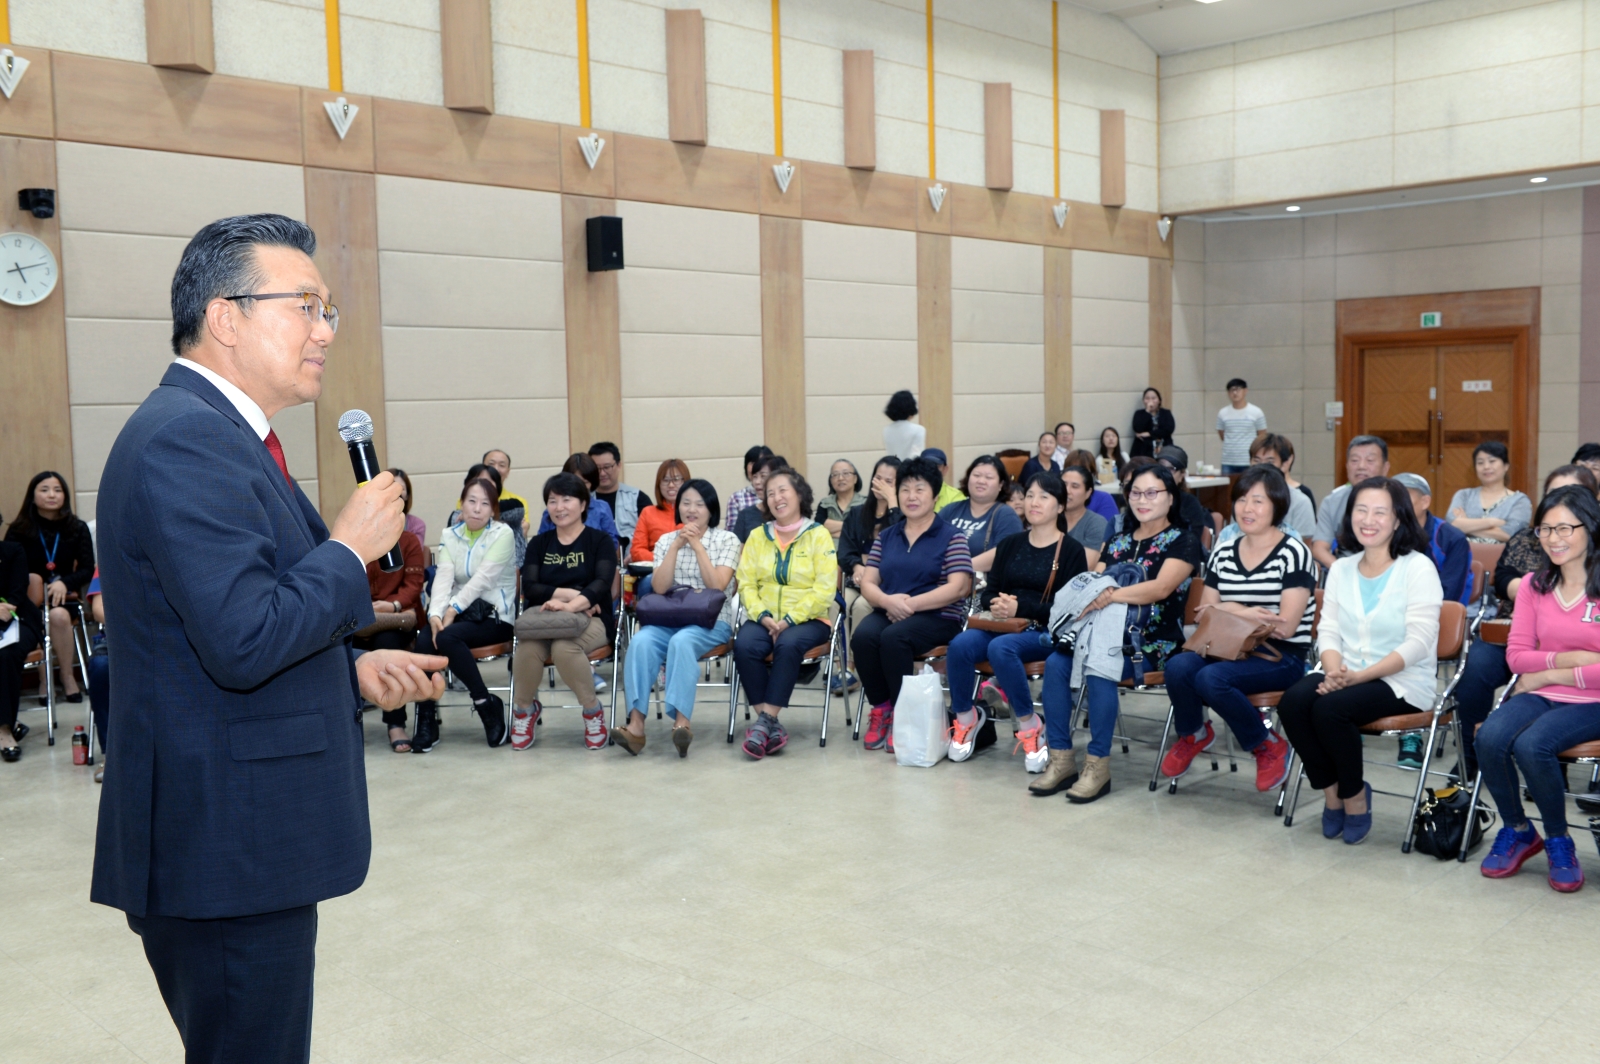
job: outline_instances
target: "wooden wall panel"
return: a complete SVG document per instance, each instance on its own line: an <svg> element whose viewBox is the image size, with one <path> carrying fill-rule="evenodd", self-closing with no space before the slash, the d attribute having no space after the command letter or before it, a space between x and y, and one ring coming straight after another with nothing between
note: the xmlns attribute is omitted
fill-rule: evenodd
<svg viewBox="0 0 1600 1064"><path fill-rule="evenodd" d="M563 192L596 197L611 198L615 196L615 167L616 161L615 134L564 125L559 127L559 148L561 175L561 188ZM580 139L592 133L597 133L605 143L593 169L588 166L580 146Z"/></svg>
<svg viewBox="0 0 1600 1064"><path fill-rule="evenodd" d="M1123 207L1126 201L1126 133L1125 110L1101 110L1101 205L1109 207Z"/></svg>
<svg viewBox="0 0 1600 1064"><path fill-rule="evenodd" d="M759 157L747 152L679 144L648 137L618 134L615 139L616 196L622 199L758 213L760 209Z"/></svg>
<svg viewBox="0 0 1600 1064"><path fill-rule="evenodd" d="M378 260L375 177L369 173L308 167L305 171L306 220L319 238L315 261L340 313L340 327L325 364L322 393L315 408L320 513L330 524L355 488L346 446L337 431L338 421L344 411L358 407L372 415L375 447L381 465L387 463L385 386Z"/></svg>
<svg viewBox="0 0 1600 1064"><path fill-rule="evenodd" d="M795 218L804 217L803 207L806 184L805 179L806 167L792 162L785 157L763 155L759 157L758 174L760 213ZM788 162L795 167L787 191L781 190L775 178L774 167L784 162Z"/></svg>
<svg viewBox="0 0 1600 1064"><path fill-rule="evenodd" d="M921 424L925 427L927 445L942 448L950 455L953 447L953 388L951 274L951 238L943 234L919 232L917 236L918 371L918 401Z"/></svg>
<svg viewBox="0 0 1600 1064"><path fill-rule="evenodd" d="M952 185L946 197L943 211L949 213L952 234L977 238L1039 244L1043 242L1048 230L1056 228L1050 214L1050 202L1041 197L1029 194L999 191L967 185Z"/></svg>
<svg viewBox="0 0 1600 1064"><path fill-rule="evenodd" d="M835 165L807 162L797 165L806 173L807 185L803 203L804 217L814 220L911 230L917 228L917 196L925 197L922 182L915 178L883 172L855 170Z"/></svg>
<svg viewBox="0 0 1600 1064"><path fill-rule="evenodd" d="M161 68L56 51L53 58L56 134L59 139L292 164L302 163L301 90L295 86Z"/></svg>
<svg viewBox="0 0 1600 1064"><path fill-rule="evenodd" d="M52 88L52 54L49 50L10 46L15 56L27 60L29 65L10 100L0 94L0 134L29 137L48 138L54 136L54 114Z"/></svg>
<svg viewBox="0 0 1600 1064"><path fill-rule="evenodd" d="M595 440L613 440L625 451L621 400L621 368L618 276L615 271L591 273L587 270L586 218L616 214L616 200L563 194L562 205L566 355L569 444L571 451L586 450Z"/></svg>
<svg viewBox="0 0 1600 1064"><path fill-rule="evenodd" d="M985 184L990 190L1009 191L1013 185L1012 87L1010 83L985 83L984 88L985 143Z"/></svg>
<svg viewBox="0 0 1600 1064"><path fill-rule="evenodd" d="M764 442L776 453L786 455L805 476L807 447L804 319L803 222L796 218L765 216L760 219L761 290Z"/></svg>
<svg viewBox="0 0 1600 1064"><path fill-rule="evenodd" d="M693 9L670 9L665 12L669 134L670 141L694 145L705 145L707 140L706 70L704 25L701 11Z"/></svg>
<svg viewBox="0 0 1600 1064"><path fill-rule="evenodd" d="M43 301L27 308L0 304L0 350L5 352L4 386L0 391L0 517L11 519L33 473L46 469L58 470L72 482L74 476L64 300L70 265L62 261L59 216L43 221L19 210L15 190L26 187L57 187L54 141L0 136L0 221L5 230L34 235L51 248L64 273L53 293Z"/></svg>
<svg viewBox="0 0 1600 1064"><path fill-rule="evenodd" d="M844 50L843 55L844 158L845 166L853 169L874 170L876 165L874 53L870 50Z"/></svg>
<svg viewBox="0 0 1600 1064"><path fill-rule="evenodd" d="M485 114L493 113L493 53L490 0L440 0L441 55L444 104L447 108Z"/></svg>
<svg viewBox="0 0 1600 1064"><path fill-rule="evenodd" d="M150 65L206 73L215 72L215 66L211 0L145 0L147 58Z"/></svg>
<svg viewBox="0 0 1600 1064"><path fill-rule="evenodd" d="M1149 328L1148 385L1157 388L1164 397L1172 395L1173 354L1172 345L1173 312L1172 261L1152 258L1149 262L1149 287L1148 302Z"/></svg>
<svg viewBox="0 0 1600 1064"><path fill-rule="evenodd" d="M1065 230L1068 234L1067 246L1090 250L1172 260L1172 243L1161 241L1155 225L1160 217L1154 213L1073 202Z"/></svg>
<svg viewBox="0 0 1600 1064"><path fill-rule="evenodd" d="M305 166L372 172L375 166L372 98L368 96L306 88L301 90L301 116L304 160ZM358 111L343 141L338 137L324 105L342 97Z"/></svg>
<svg viewBox="0 0 1600 1064"><path fill-rule="evenodd" d="M559 127L551 123L497 115L483 115L420 104L377 98L372 99L376 169L381 173L557 192L561 186Z"/></svg>
<svg viewBox="0 0 1600 1064"><path fill-rule="evenodd" d="M1043 249L1044 269L1044 386L1046 426L1051 426L1063 420L1073 420L1072 250L1068 248L1047 246Z"/></svg>

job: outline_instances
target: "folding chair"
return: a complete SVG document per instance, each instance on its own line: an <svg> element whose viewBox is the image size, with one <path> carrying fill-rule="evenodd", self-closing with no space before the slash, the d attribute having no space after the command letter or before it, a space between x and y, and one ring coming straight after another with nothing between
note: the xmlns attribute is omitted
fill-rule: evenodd
<svg viewBox="0 0 1600 1064"><path fill-rule="evenodd" d="M932 665L942 674L938 666L943 664L948 652L948 645L940 645L913 657L913 666ZM859 741L863 722L867 718L868 710L865 704L866 692L863 684L857 696L856 714L852 731L852 741ZM948 678L942 681L943 686L948 687ZM847 724L850 724L847 705Z"/></svg>
<svg viewBox="0 0 1600 1064"><path fill-rule="evenodd" d="M834 665L838 657L843 625L835 624L831 626L829 642L808 649L802 657L802 667L822 662L822 673L821 706L822 716L819 747L825 747L831 701L830 688ZM733 669L730 678L731 687L730 694L727 742L733 743L740 689L737 670ZM750 720L751 711L747 698L745 704L745 717ZM770 652L763 661L769 663L773 660ZM787 709L793 709L795 703L791 702Z"/></svg>
<svg viewBox="0 0 1600 1064"><path fill-rule="evenodd" d="M1454 663L1445 688L1436 696L1431 709L1381 718L1361 727L1362 736L1397 737L1414 734L1426 735L1422 766L1414 769L1394 763L1364 759L1367 764L1384 765L1397 771L1417 772L1417 784L1413 794L1372 788L1373 793L1411 799L1411 808L1401 846L1402 853L1410 853L1414 838L1416 813L1423 799L1429 775L1451 778L1451 774L1430 768L1441 728L1450 728L1459 750L1462 746L1460 723L1452 708L1454 689L1464 671L1469 651L1466 610L1460 602L1444 602L1441 609L1436 655L1439 664ZM1286 827L1292 826L1304 773L1303 766L1297 774L1284 821Z"/></svg>

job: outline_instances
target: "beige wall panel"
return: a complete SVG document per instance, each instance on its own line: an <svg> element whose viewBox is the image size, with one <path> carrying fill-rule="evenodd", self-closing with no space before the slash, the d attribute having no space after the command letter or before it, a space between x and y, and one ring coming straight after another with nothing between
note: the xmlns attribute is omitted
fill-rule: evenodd
<svg viewBox="0 0 1600 1064"><path fill-rule="evenodd" d="M1216 305L1209 307L1206 317L1206 342L1208 347L1273 346L1288 346L1301 342L1303 335L1303 316L1300 302L1250 305Z"/></svg>
<svg viewBox="0 0 1600 1064"><path fill-rule="evenodd" d="M1148 293L1148 268L1145 259L1132 256L1074 249L1073 292L1075 297L1105 299L1146 301Z"/></svg>
<svg viewBox="0 0 1600 1064"><path fill-rule="evenodd" d="M1543 201L1549 197L1545 194L1530 194L1425 205L1401 210L1360 212L1336 215L1335 251L1340 256L1541 238L1543 234Z"/></svg>
<svg viewBox="0 0 1600 1064"><path fill-rule="evenodd" d="M1043 341L1043 321L1042 296L966 290L952 287L952 340L957 343L986 341L1012 344L1041 345Z"/></svg>
<svg viewBox="0 0 1600 1064"><path fill-rule="evenodd" d="M968 464L979 455L1009 448L1031 450L1045 423L1043 394L1035 392L1017 395L959 394L954 395L954 416L958 441L952 455L952 476L957 479L964 473Z"/></svg>
<svg viewBox="0 0 1600 1064"><path fill-rule="evenodd" d="M685 395L684 379L678 374L660 372L664 366L693 366L694 394L713 396L760 396L763 390L760 335L716 335L624 332L621 338L624 397L656 398Z"/></svg>
<svg viewBox="0 0 1600 1064"><path fill-rule="evenodd" d="M377 176L380 246L387 250L427 252L561 262L560 196L553 193L386 175Z"/></svg>
<svg viewBox="0 0 1600 1064"><path fill-rule="evenodd" d="M619 214L623 216L627 269L654 267L756 275L760 273L759 222L755 215L734 211L703 209L624 200L618 203Z"/></svg>
<svg viewBox="0 0 1600 1064"><path fill-rule="evenodd" d="M285 409L271 419L271 425L280 437L291 476L298 480L315 506L318 497L316 489L311 486L318 478L315 404L307 403Z"/></svg>
<svg viewBox="0 0 1600 1064"><path fill-rule="evenodd" d="M397 325L541 329L559 328L562 321L561 265L539 260L487 258L460 255L444 257L435 255L383 250L379 256L386 324Z"/></svg>
<svg viewBox="0 0 1600 1064"><path fill-rule="evenodd" d="M1036 245L1025 245L960 237L953 237L952 242L952 289L1038 294L1043 291L1043 248Z"/></svg>
<svg viewBox="0 0 1600 1064"><path fill-rule="evenodd" d="M806 283L805 307L807 336L879 339L903 339L916 334L916 289L910 286L896 285L880 285L808 279Z"/></svg>
<svg viewBox="0 0 1600 1064"><path fill-rule="evenodd" d="M217 73L322 88L328 84L325 18L321 3L283 3L277 0L212 0L214 48Z"/></svg>
<svg viewBox="0 0 1600 1064"><path fill-rule="evenodd" d="M573 28L540 40L544 47L532 48L509 44L502 30L504 21L522 16L511 5L497 4L492 9L495 25L495 89L497 110L503 114L558 123L576 124L580 117L577 86L577 64L575 54L557 52L561 46L575 47L576 33ZM560 12L570 21L574 18L574 6L559 5Z"/></svg>
<svg viewBox="0 0 1600 1064"><path fill-rule="evenodd" d="M171 324L164 316L158 320L135 320L70 318L67 322L67 342L69 374L74 402L87 405L141 403L157 385L173 357L170 347Z"/></svg>
<svg viewBox="0 0 1600 1064"><path fill-rule="evenodd" d="M620 277L620 317L622 332L654 332L744 335L761 335L759 276L637 268L630 267Z"/></svg>
<svg viewBox="0 0 1600 1064"><path fill-rule="evenodd" d="M390 400L469 399L483 396L486 381L492 381L495 396L509 400L565 397L565 343L562 329L439 328L386 326L383 334L385 390Z"/></svg>
<svg viewBox="0 0 1600 1064"><path fill-rule="evenodd" d="M627 454L630 483L648 483L660 461L677 456L693 464L697 460L731 461L735 469L744 451L763 438L762 402L759 396L678 396L670 397L624 397L623 411L628 437ZM725 481L717 487L727 490L738 487Z"/></svg>
<svg viewBox="0 0 1600 1064"><path fill-rule="evenodd" d="M1043 369L1042 344L958 342L954 346L952 385L954 395L958 397L964 394L1040 394Z"/></svg>
<svg viewBox="0 0 1600 1064"><path fill-rule="evenodd" d="M442 59L438 3L415 0L340 0L340 30L344 85L352 91L393 99L443 105Z"/></svg>
<svg viewBox="0 0 1600 1064"><path fill-rule="evenodd" d="M1542 249L1538 240L1496 243L1493 254L1464 254L1460 248L1432 248L1385 254L1341 257L1337 265L1336 296L1341 299L1380 295L1393 295L1503 288L1538 282Z"/></svg>
<svg viewBox="0 0 1600 1064"><path fill-rule="evenodd" d="M92 519L92 496L97 493L102 470L117 435L138 404L120 404L75 407L72 420L73 482L76 509L85 520Z"/></svg>
<svg viewBox="0 0 1600 1064"><path fill-rule="evenodd" d="M912 339L869 339L808 336L806 343L807 369L807 393L813 396L836 396L863 395L877 398L879 410L877 417L881 418L881 409L894 391L913 386L916 372L916 341Z"/></svg>
<svg viewBox="0 0 1600 1064"><path fill-rule="evenodd" d="M72 283L63 285L68 317L157 318L170 321L170 281L187 240L173 237L159 237L70 230L62 232L62 271Z"/></svg>
<svg viewBox="0 0 1600 1064"><path fill-rule="evenodd" d="M133 61L146 62L146 44L144 0L8 0L12 41L32 46Z"/></svg>
<svg viewBox="0 0 1600 1064"><path fill-rule="evenodd" d="M1078 298L1074 298L1073 319L1074 346L1118 346L1138 349L1142 356L1148 341L1148 311L1146 302ZM1144 358L1139 357L1139 371L1144 372Z"/></svg>
<svg viewBox="0 0 1600 1064"><path fill-rule="evenodd" d="M916 280L915 235L910 232L808 220L804 223L805 245L805 266L808 279L847 281L915 286ZM914 330L914 313L911 322Z"/></svg>

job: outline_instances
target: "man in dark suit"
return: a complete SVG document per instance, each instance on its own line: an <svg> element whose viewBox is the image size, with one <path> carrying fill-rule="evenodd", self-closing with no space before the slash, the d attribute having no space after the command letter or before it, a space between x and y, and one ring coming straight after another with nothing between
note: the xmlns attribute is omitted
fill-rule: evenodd
<svg viewBox="0 0 1600 1064"><path fill-rule="evenodd" d="M312 256L316 238L305 224L274 214L227 218L202 228L185 249L172 284L174 364L120 433L103 472L97 510L116 706L99 817L91 899L126 911L192 1062L304 1062L309 1056L317 902L356 890L366 877L371 847L363 763L360 695L387 709L441 695L443 659L380 650L352 659L350 635L373 620L365 565L391 548L404 526L399 484L386 472L357 490L329 530L291 477L269 418L289 406L316 400L338 317Z"/></svg>

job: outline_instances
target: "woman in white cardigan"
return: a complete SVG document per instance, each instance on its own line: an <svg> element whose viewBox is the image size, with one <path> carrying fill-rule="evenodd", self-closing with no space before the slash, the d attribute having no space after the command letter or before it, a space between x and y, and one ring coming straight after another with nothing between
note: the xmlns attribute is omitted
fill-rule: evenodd
<svg viewBox="0 0 1600 1064"><path fill-rule="evenodd" d="M1361 544L1362 553L1338 559L1328 573L1317 642L1323 672L1309 674L1283 694L1278 713L1285 735L1301 757L1309 782L1324 791L1323 836L1355 844L1364 841L1371 827L1371 787L1364 782L1360 726L1387 716L1425 711L1432 707L1436 689L1436 652L1442 596L1442 587L1404 485L1380 476L1361 482L1350 494L1339 541Z"/></svg>

